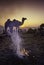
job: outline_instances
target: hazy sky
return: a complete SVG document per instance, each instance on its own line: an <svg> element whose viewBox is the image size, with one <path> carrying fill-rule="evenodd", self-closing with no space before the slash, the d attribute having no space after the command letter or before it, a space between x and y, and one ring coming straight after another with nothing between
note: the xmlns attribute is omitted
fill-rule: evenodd
<svg viewBox="0 0 44 65"><path fill-rule="evenodd" d="M44 23L44 1L42 0L0 0L0 25L5 25L3 24L7 21L6 20L10 18L12 21L14 18L20 20L21 22L22 18L22 17L26 17L27 19L24 23L22 27L36 27L40 25L42 23Z"/></svg>

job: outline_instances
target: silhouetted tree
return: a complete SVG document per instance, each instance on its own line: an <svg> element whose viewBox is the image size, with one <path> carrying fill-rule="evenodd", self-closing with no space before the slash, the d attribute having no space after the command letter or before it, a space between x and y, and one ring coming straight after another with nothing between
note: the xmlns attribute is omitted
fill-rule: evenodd
<svg viewBox="0 0 44 65"><path fill-rule="evenodd" d="M39 26L41 27L39 28L44 29L44 23Z"/></svg>
<svg viewBox="0 0 44 65"><path fill-rule="evenodd" d="M41 24L39 30L41 35L44 36L44 24Z"/></svg>

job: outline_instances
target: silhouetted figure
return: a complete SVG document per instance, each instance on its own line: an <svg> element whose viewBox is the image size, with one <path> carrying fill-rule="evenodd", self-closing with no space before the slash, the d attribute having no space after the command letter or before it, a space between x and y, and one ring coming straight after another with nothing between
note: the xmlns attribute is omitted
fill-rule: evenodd
<svg viewBox="0 0 44 65"><path fill-rule="evenodd" d="M22 22L19 21L15 19L12 21L9 19L6 21L5 26L5 32L9 32L10 33L11 32L12 33L14 29L15 32L15 29L18 30L19 26L23 25L24 21L28 18L22 18Z"/></svg>

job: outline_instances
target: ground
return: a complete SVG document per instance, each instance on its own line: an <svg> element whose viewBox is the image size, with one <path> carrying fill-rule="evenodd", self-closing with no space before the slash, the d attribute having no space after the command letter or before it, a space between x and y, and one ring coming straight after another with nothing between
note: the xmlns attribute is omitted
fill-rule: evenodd
<svg viewBox="0 0 44 65"><path fill-rule="evenodd" d="M12 49L11 47L10 49L10 46L12 43L11 37L7 35L2 34L1 36L0 34L0 65L44 65L44 36L37 35L26 33L21 33L20 35L22 39L22 47L28 50L29 52L29 56L24 56L23 59L22 59L17 56L16 57L16 53L15 55Z"/></svg>

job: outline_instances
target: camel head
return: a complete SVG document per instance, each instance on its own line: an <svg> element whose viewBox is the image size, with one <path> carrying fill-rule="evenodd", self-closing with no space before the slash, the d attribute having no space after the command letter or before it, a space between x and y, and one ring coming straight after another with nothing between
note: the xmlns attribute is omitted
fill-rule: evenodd
<svg viewBox="0 0 44 65"><path fill-rule="evenodd" d="M23 17L22 19L23 21L28 19Z"/></svg>

